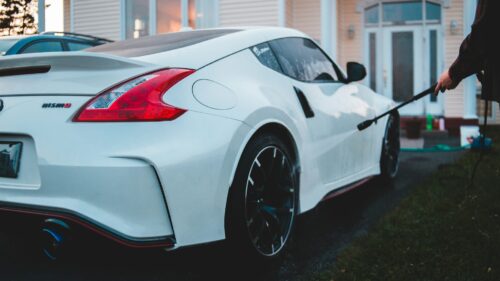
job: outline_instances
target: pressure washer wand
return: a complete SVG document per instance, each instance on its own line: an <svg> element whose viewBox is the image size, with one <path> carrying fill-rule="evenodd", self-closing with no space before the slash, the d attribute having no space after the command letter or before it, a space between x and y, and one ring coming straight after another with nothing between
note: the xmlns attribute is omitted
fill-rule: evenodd
<svg viewBox="0 0 500 281"><path fill-rule="evenodd" d="M434 84L434 85L422 92L417 95L414 96L410 99L404 102L384 113L372 119L368 120L365 121L357 125L358 130L361 131L366 129L371 126L371 125L387 115L392 113L403 107L428 95L432 93L434 93L435 88L438 84Z"/></svg>

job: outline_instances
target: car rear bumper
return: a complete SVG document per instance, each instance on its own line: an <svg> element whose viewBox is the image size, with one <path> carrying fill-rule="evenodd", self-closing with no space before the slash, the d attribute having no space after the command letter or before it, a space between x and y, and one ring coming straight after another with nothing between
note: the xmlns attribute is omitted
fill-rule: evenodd
<svg viewBox="0 0 500 281"><path fill-rule="evenodd" d="M0 141L23 143L18 179L0 178L0 202L16 206L26 206L35 210L62 210L92 225L96 225L123 240L138 241L161 240L166 237L175 237L175 248L225 239L225 209L228 192L242 146L251 129L248 125L236 120L190 111L172 122L153 122L79 123L71 122L74 112L88 101L89 97L66 96L50 97L27 96L2 98L7 106L0 114ZM56 103L73 103L71 109L43 109L42 104L47 102ZM26 118L25 112L30 112L30 118Z"/></svg>
<svg viewBox="0 0 500 281"><path fill-rule="evenodd" d="M167 236L173 236L174 232L170 223L169 214L162 188L155 170L149 163L140 160L115 158L106 160L105 165L87 165L83 163L76 165L51 165L41 163L35 167L39 171L40 181L30 181L36 169L20 169L19 180L23 184L16 184L15 180L1 178L0 183L0 210L23 210L25 214L31 213L45 216L63 216L101 234L109 234L110 238L115 237L118 242L122 241L131 245L140 244L141 241L162 241ZM29 158L30 143L26 138L20 137L25 145L25 160Z"/></svg>
<svg viewBox="0 0 500 281"><path fill-rule="evenodd" d="M77 225L105 238L113 241L119 244L132 248L165 248L167 249L174 248L176 243L173 235L161 237L157 237L146 239L129 237L116 232L108 227L74 212L67 210L44 207L36 206L32 206L0 202L0 214L13 215L25 215L39 218L40 220L51 219L59 219L71 225Z"/></svg>

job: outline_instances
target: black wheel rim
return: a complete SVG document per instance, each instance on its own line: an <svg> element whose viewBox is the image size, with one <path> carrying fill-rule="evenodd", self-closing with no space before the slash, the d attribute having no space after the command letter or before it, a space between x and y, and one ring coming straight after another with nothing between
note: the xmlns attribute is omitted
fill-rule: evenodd
<svg viewBox="0 0 500 281"><path fill-rule="evenodd" d="M384 140L384 151L385 165L387 173L390 177L394 177L397 173L399 166L400 141L399 128L399 124L396 117L391 116L388 122L385 139Z"/></svg>
<svg viewBox="0 0 500 281"><path fill-rule="evenodd" d="M250 239L253 245L257 251L266 256L273 256L280 252L288 240L291 230L295 214L295 200L296 192L293 167L287 157L278 147L272 146L268 146L259 152L253 162L247 179L246 190L245 215L247 228Z"/></svg>

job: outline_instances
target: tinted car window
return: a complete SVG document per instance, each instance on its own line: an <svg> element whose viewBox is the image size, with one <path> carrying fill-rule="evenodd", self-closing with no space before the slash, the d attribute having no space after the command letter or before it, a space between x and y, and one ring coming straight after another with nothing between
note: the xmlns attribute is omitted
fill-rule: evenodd
<svg viewBox="0 0 500 281"><path fill-rule="evenodd" d="M94 46L88 44L75 42L67 42L67 44L69 51L77 51L92 47Z"/></svg>
<svg viewBox="0 0 500 281"><path fill-rule="evenodd" d="M49 52L59 52L63 51L62 45L61 42L57 41L41 41L43 42L38 42L31 45L30 45L23 50L22 53L30 53Z"/></svg>
<svg viewBox="0 0 500 281"><path fill-rule="evenodd" d="M276 71L281 72L282 72L281 68L276 57L273 52L268 43L262 43L251 48L252 51L259 61L264 65Z"/></svg>
<svg viewBox="0 0 500 281"><path fill-rule="evenodd" d="M301 38L286 38L270 41L269 43L277 57L283 71L287 75L297 80L309 82L332 81L338 80L333 64L330 60L316 44L309 39Z"/></svg>

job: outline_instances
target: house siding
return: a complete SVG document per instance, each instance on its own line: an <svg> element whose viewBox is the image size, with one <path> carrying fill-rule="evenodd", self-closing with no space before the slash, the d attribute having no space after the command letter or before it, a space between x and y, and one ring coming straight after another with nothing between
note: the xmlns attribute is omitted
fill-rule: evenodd
<svg viewBox="0 0 500 281"><path fill-rule="evenodd" d="M294 5L293 4L293 0L286 0L286 17L285 22L287 27L293 27L293 9Z"/></svg>
<svg viewBox="0 0 500 281"><path fill-rule="evenodd" d="M278 26L279 22L278 21L278 0L219 0L219 24L221 27L236 26Z"/></svg>
<svg viewBox="0 0 500 281"><path fill-rule="evenodd" d="M464 14L463 4L463 0L450 0L450 4L448 8L443 8L443 18L444 26L443 30L444 42L445 68L449 67L454 61L458 55L459 47L464 38L463 23ZM463 117L464 113L464 89L461 83L455 90L449 91L445 94L444 111L446 117ZM456 21L458 24L458 28L456 34L452 34L448 24L452 21Z"/></svg>
<svg viewBox="0 0 500 281"><path fill-rule="evenodd" d="M102 37L114 40L120 40L121 26L120 22L121 18L120 12L121 12L121 0L108 0L104 1L100 0L73 0L74 10L74 17L73 21L74 25L74 32L86 34L90 34L95 36Z"/></svg>
<svg viewBox="0 0 500 281"><path fill-rule="evenodd" d="M63 5L63 29L64 31L69 32L71 31L71 9L70 4L71 6L71 1L69 0L64 0Z"/></svg>
<svg viewBox="0 0 500 281"><path fill-rule="evenodd" d="M292 12L293 22L292 27L301 31L305 33L320 43L321 35L321 0L292 0Z"/></svg>
<svg viewBox="0 0 500 281"><path fill-rule="evenodd" d="M338 0L338 28L337 37L338 43L337 47L339 64L343 67L350 61L363 62L363 33L364 35L362 13L357 12L357 1L351 0ZM355 33L353 38L348 38L348 30L350 25L354 26Z"/></svg>

